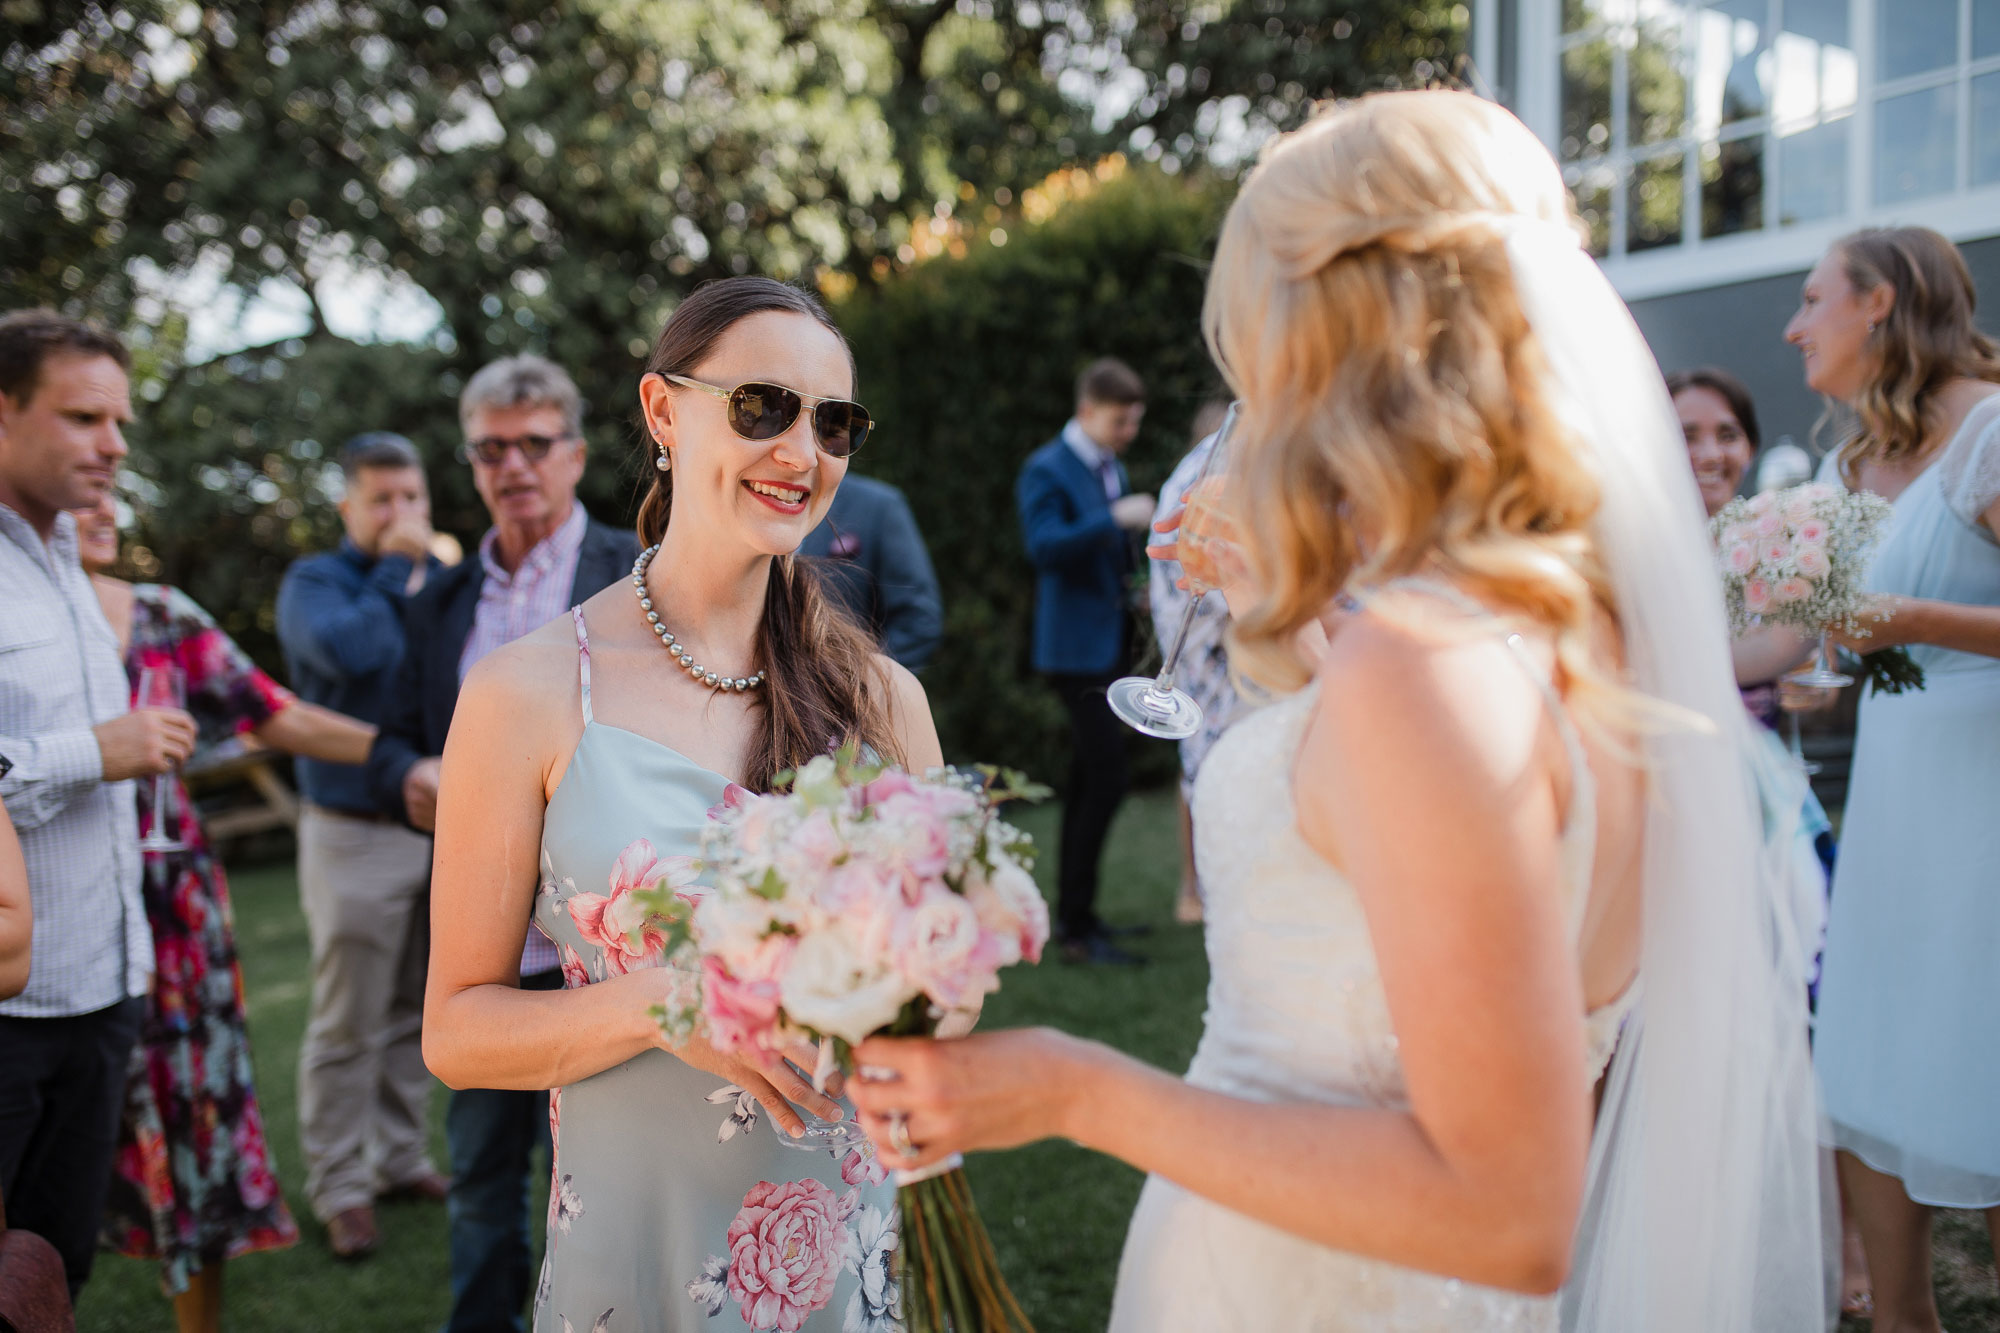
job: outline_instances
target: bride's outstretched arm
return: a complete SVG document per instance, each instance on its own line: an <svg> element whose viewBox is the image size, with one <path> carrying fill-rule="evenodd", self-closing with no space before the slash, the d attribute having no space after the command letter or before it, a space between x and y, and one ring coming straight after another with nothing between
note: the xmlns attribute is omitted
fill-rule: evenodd
<svg viewBox="0 0 2000 1333"><path fill-rule="evenodd" d="M1321 704L1294 775L1303 833L1342 867L1361 893L1399 1041L1411 1110L1254 1102L1199 1089L1102 1046L1046 1030L991 1033L958 1042L870 1041L857 1051L860 1066L894 1070L895 1082L857 1082L851 1090L878 1145L889 1143L888 1111L906 1111L917 1158L884 1157L892 1165L916 1165L955 1150L1001 1147L1064 1135L1287 1231L1332 1247L1500 1286L1546 1292L1564 1279L1582 1193L1590 1120L1580 984L1559 893L1562 761L1552 758L1537 689L1496 642L1426 647L1368 617L1344 629L1331 646Z"/></svg>
<svg viewBox="0 0 2000 1333"><path fill-rule="evenodd" d="M457 704L443 759L433 868L431 949L423 1028L425 1062L438 1078L454 1088L541 1089L567 1085L657 1047L749 1090L784 1129L796 1133L804 1126L787 1099L827 1119L841 1119L841 1108L781 1061L750 1062L719 1054L699 1039L670 1046L648 1010L666 997L673 975L663 968L644 969L576 989L525 992L518 987L518 967L539 878L539 854L547 798L575 744L575 649L563 635L539 633L486 657L469 673Z"/></svg>

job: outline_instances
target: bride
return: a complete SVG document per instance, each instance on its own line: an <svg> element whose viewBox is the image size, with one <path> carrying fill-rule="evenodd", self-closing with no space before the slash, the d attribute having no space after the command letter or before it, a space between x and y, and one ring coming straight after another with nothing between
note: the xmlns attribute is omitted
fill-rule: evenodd
<svg viewBox="0 0 2000 1333"><path fill-rule="evenodd" d="M1248 179L1223 228L1203 319L1212 350L1243 405L1232 487L1249 573L1232 591L1236 662L1284 698L1239 722L1214 748L1195 790L1198 868L1210 896L1208 1026L1185 1082L1051 1029L988 1033L959 1041L874 1040L859 1049L861 1121L895 1167L1060 1134L1150 1171L1120 1266L1113 1329L1552 1330L1797 1333L1825 1328L1819 1168L1795 934L1766 844L1700 510L1663 382L1627 314L1581 250L1557 167L1524 126L1500 108L1461 93L1381 94L1327 113L1278 144ZM1323 621L1332 636L1321 653L1301 650Z"/></svg>

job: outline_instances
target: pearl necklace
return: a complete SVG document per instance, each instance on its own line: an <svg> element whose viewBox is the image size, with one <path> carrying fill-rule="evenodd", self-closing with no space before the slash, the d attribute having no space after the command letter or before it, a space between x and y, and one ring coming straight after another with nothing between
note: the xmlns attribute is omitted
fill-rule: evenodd
<svg viewBox="0 0 2000 1333"><path fill-rule="evenodd" d="M657 543L641 553L633 567L632 580L640 607L650 627L662 645L682 668L686 669L692 678L714 690L740 692L760 686L765 681L765 674L761 669L754 676L731 678L703 668L675 638L661 622L646 588L645 577L648 567L660 548Z"/></svg>

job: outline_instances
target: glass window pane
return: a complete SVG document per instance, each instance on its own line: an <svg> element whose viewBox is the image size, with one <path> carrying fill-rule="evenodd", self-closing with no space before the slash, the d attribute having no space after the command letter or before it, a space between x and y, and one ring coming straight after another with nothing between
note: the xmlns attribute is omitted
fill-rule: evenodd
<svg viewBox="0 0 2000 1333"><path fill-rule="evenodd" d="M1774 70L1761 4L1752 7L1736 4L1703 7L1696 18L1695 114L1699 131L1705 134L1764 114L1770 109L1769 86Z"/></svg>
<svg viewBox="0 0 2000 1333"><path fill-rule="evenodd" d="M1958 0L1895 0L1891 3L1877 3L1877 80L1885 82L1953 65L1957 56Z"/></svg>
<svg viewBox="0 0 2000 1333"><path fill-rule="evenodd" d="M1972 59L1981 59L2000 54L2000 0L1973 0L1972 45Z"/></svg>
<svg viewBox="0 0 2000 1333"><path fill-rule="evenodd" d="M1955 83L1881 100L1876 106L1874 202L1885 204L1946 192L1954 185Z"/></svg>
<svg viewBox="0 0 2000 1333"><path fill-rule="evenodd" d="M1849 119L1842 118L1778 139L1778 154L1781 183L1779 203L1780 226L1839 217L1848 209Z"/></svg>
<svg viewBox="0 0 2000 1333"><path fill-rule="evenodd" d="M1589 251L1595 258L1603 258L1609 254L1612 222L1613 188L1617 175L1610 167L1602 165L1581 171L1572 170L1568 176L1576 208L1589 233Z"/></svg>
<svg viewBox="0 0 2000 1333"><path fill-rule="evenodd" d="M1849 37L1847 0L1786 0L1783 6L1783 27L1776 37L1773 54L1776 73L1773 114L1781 124L1853 107L1858 93L1858 61Z"/></svg>
<svg viewBox="0 0 2000 1333"><path fill-rule="evenodd" d="M1680 137L1686 130L1686 78L1683 72L1682 26L1676 23L1642 23L1628 57L1628 138L1633 145L1653 144Z"/></svg>
<svg viewBox="0 0 2000 1333"><path fill-rule="evenodd" d="M1973 139L1972 152L1972 183L1976 186L2000 182L2000 73L1990 73L1974 79L1971 86Z"/></svg>
<svg viewBox="0 0 2000 1333"><path fill-rule="evenodd" d="M1763 225L1764 177L1764 137L1754 135L1703 148L1700 162L1701 182L1702 235L1706 238L1762 229Z"/></svg>
<svg viewBox="0 0 2000 1333"><path fill-rule="evenodd" d="M1626 250L1631 253L1678 243L1682 240L1683 172L1685 154L1677 152L1634 165L1628 190Z"/></svg>
<svg viewBox="0 0 2000 1333"><path fill-rule="evenodd" d="M1600 39L1574 47L1563 55L1561 151L1563 159L1573 159L1587 152L1601 152L1609 147L1611 123L1611 83L1612 53L1609 41Z"/></svg>

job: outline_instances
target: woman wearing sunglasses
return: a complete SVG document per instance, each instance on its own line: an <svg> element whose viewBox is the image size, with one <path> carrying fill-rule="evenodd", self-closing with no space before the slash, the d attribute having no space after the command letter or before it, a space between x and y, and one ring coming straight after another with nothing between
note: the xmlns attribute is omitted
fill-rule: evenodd
<svg viewBox="0 0 2000 1333"><path fill-rule="evenodd" d="M485 658L467 677L446 748L438 817L425 1049L430 1068L452 1086L550 1089L556 1161L544 1267L535 1298L535 1329L696 1330L727 1306L751 1326L815 1330L885 1326L893 1290L882 1283L894 1244L892 1194L869 1147L789 1152L810 1115L837 1122L847 1111L787 1065L720 1055L701 1040L669 1043L649 1012L684 985L633 891L691 884L705 814L736 786L767 791L775 774L848 742L919 769L942 761L922 688L830 603L794 550L821 519L871 423L854 396L853 357L826 312L806 293L762 278L736 278L703 287L680 304L660 336L639 387L651 486L638 517L642 554L631 575L551 624ZM558 943L567 989L530 994L514 984L530 917Z"/></svg>

